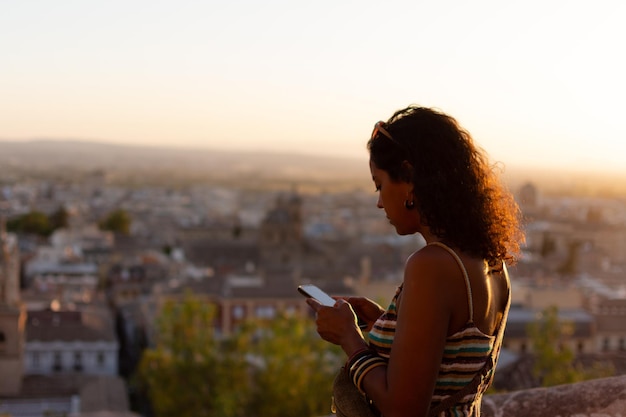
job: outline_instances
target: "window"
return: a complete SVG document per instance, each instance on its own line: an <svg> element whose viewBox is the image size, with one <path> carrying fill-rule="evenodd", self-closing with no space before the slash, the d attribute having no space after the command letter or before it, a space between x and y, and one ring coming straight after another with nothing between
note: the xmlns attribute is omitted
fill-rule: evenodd
<svg viewBox="0 0 626 417"><path fill-rule="evenodd" d="M274 318L276 315L276 311L274 307L270 305L266 305L264 306L257 306L255 310L255 313L257 318L268 319Z"/></svg>
<svg viewBox="0 0 626 417"><path fill-rule="evenodd" d="M74 367L73 367L75 371L82 371L82 356L81 352L75 352L74 355Z"/></svg>
<svg viewBox="0 0 626 417"><path fill-rule="evenodd" d="M245 315L245 310L243 306L242 306L234 305L236 306L232 306L231 311L232 317L237 320L243 319Z"/></svg>
<svg viewBox="0 0 626 417"><path fill-rule="evenodd" d="M53 371L58 372L62 370L62 357L60 352L55 352L53 356Z"/></svg>
<svg viewBox="0 0 626 417"><path fill-rule="evenodd" d="M101 367L105 365L105 356L103 352L98 352L97 355L97 362L98 366L102 366Z"/></svg>

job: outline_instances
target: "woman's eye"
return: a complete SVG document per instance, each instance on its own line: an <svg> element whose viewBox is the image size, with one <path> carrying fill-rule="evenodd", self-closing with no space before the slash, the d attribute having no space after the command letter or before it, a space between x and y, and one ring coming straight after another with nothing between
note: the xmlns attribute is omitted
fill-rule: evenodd
<svg viewBox="0 0 626 417"><path fill-rule="evenodd" d="M376 185L375 188L375 192L379 192L381 190L381 186L380 185Z"/></svg>

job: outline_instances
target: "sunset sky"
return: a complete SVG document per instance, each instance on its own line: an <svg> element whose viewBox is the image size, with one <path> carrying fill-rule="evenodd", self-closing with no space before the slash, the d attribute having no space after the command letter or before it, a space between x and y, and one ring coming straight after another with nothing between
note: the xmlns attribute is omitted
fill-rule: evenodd
<svg viewBox="0 0 626 417"><path fill-rule="evenodd" d="M601 0L592 2L550 1L372 1L366 0L270 1L46 0L0 1L0 140L67 139L147 145L278 151L366 157L365 143L376 120L387 119L394 110L415 103L438 108L456 117L495 160L513 165L626 171L626 62L624 55L626 36L626 2Z"/></svg>

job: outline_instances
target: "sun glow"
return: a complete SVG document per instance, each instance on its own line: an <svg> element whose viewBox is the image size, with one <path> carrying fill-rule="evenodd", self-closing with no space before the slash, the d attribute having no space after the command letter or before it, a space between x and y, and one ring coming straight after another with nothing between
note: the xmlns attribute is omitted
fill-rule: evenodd
<svg viewBox="0 0 626 417"><path fill-rule="evenodd" d="M626 94L626 64L619 53L626 31L622 21L626 5L619 2L584 3L528 1L518 5L492 1L469 4L461 1L426 3L404 1L348 3L329 0L303 4L275 1L263 5L246 0L222 4L186 2L40 2L36 8L23 1L5 4L0 19L0 46L4 57L0 72L0 140L26 140L35 138L93 140L132 144L278 151L365 157L364 144L374 121L389 117L394 110L412 103L437 107L455 116L494 158L515 165L562 168L623 170L626 165L626 127L621 123L622 99Z"/></svg>

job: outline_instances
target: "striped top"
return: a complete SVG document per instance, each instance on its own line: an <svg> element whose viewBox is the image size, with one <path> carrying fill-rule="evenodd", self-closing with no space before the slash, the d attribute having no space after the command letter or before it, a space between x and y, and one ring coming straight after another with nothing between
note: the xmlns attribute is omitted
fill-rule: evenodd
<svg viewBox="0 0 626 417"><path fill-rule="evenodd" d="M502 333L498 327L495 336L486 335L476 327L473 321L473 306L469 278L462 262L453 250L438 242L431 243L442 247L451 253L463 271L467 288L470 317L465 326L457 332L447 337L441 364L431 403L432 408L449 396L460 390L471 382L474 377L483 367L491 356L493 360L493 365L475 391L467 395L455 406L447 411L440 413L440 416L459 416L476 417L480 416L480 405L483 394L491 383L493 376L493 369L497 360L502 340ZM387 310L375 323L369 334L369 344L383 358L388 359L394 339L397 317L397 309L398 299L403 288L400 284ZM504 325L509 303L499 326Z"/></svg>

